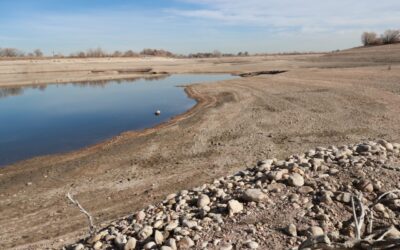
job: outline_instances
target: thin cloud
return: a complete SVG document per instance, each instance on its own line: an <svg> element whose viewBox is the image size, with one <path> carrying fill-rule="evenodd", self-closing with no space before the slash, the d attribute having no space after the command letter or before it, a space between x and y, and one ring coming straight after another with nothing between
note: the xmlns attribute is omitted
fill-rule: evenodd
<svg viewBox="0 0 400 250"><path fill-rule="evenodd" d="M322 32L347 29L379 29L385 26L392 26L400 23L400 5L398 0L375 1L371 0L334 0L323 1L317 0L245 0L181 0L181 2L190 3L194 6L194 9L181 9L177 8L168 10L169 12L179 16L218 21L230 25L238 25L242 26L249 25L283 28L292 27L299 31L309 31Z"/></svg>

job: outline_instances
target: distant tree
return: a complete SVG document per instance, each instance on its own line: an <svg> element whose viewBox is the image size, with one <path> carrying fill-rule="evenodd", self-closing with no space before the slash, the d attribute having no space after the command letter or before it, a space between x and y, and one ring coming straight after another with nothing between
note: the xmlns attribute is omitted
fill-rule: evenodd
<svg viewBox="0 0 400 250"><path fill-rule="evenodd" d="M245 51L243 55L245 56L249 56L249 52Z"/></svg>
<svg viewBox="0 0 400 250"><path fill-rule="evenodd" d="M122 52L121 52L117 50L118 51L113 51L115 52L111 55L114 57L121 57L123 55Z"/></svg>
<svg viewBox="0 0 400 250"><path fill-rule="evenodd" d="M100 48L95 48L97 49L88 49L86 53L86 56L89 57L103 57L107 56L107 53Z"/></svg>
<svg viewBox="0 0 400 250"><path fill-rule="evenodd" d="M21 57L25 55L24 53L14 48L3 48L1 49L0 50L0 57Z"/></svg>
<svg viewBox="0 0 400 250"><path fill-rule="evenodd" d="M221 57L222 55L222 53L218 50L214 50L213 52L213 56L216 57Z"/></svg>
<svg viewBox="0 0 400 250"><path fill-rule="evenodd" d="M129 51L125 51L123 55L125 57L137 57L138 55L138 54L131 50L127 50Z"/></svg>
<svg viewBox="0 0 400 250"><path fill-rule="evenodd" d="M42 57L43 56L43 52L39 49L35 49L33 53L34 55L34 56L38 57Z"/></svg>
<svg viewBox="0 0 400 250"><path fill-rule="evenodd" d="M400 30L386 30L381 36L382 42L385 44L390 44L400 42Z"/></svg>
<svg viewBox="0 0 400 250"><path fill-rule="evenodd" d="M364 46L368 46L377 44L379 39L378 38L376 33L372 32L364 32L361 37L362 42Z"/></svg>

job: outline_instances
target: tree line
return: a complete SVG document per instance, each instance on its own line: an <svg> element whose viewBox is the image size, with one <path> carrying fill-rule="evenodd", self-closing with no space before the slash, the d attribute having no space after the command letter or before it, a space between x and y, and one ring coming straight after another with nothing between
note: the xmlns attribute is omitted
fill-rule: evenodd
<svg viewBox="0 0 400 250"><path fill-rule="evenodd" d="M160 49L144 49L140 52L135 52L132 50L121 51L117 50L110 53L106 51L101 48L97 48L93 49L89 49L85 51L80 51L72 53L68 55L64 55L61 53L53 53L52 57L61 58L91 58L114 57L137 57L152 56L163 57L186 58L211 58L220 57L243 56L249 56L249 52L240 52L236 54L228 53L221 53L220 51L216 50L212 52L199 53L195 53L187 55L176 54L166 50ZM33 52L27 53L24 52L15 48L0 48L0 57L19 58L26 58L24 57L35 58L42 57L44 56L43 52L39 49L35 49Z"/></svg>
<svg viewBox="0 0 400 250"><path fill-rule="evenodd" d="M400 43L400 30L390 29L379 35L374 32L364 32L361 37L361 40L364 46L370 46L388 44Z"/></svg>

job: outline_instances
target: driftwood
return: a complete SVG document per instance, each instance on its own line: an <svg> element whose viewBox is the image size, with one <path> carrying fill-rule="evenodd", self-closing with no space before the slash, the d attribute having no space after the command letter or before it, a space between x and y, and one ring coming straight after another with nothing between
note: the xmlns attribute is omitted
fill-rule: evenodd
<svg viewBox="0 0 400 250"><path fill-rule="evenodd" d="M74 199L72 195L71 195L69 191L66 196L72 203L73 204L79 208L80 212L84 214L87 218L89 223L89 234L92 236L96 231L96 229L94 225L93 218L90 214L90 213L86 211L76 199Z"/></svg>
<svg viewBox="0 0 400 250"><path fill-rule="evenodd" d="M366 249L400 249L400 238L386 238L393 232L399 232L393 225L384 230L380 230L374 233L373 232L373 226L374 214L373 207L377 204L385 197L390 194L396 193L400 193L400 190L392 190L381 195L369 206L365 206L363 203L363 198L362 193L355 195L353 194L351 199L353 216L355 227L356 239L347 238L347 240L343 243L331 243L329 239L326 235L308 239L300 245L299 249L347 250ZM366 232L370 234L364 237L363 238L362 230L366 218L369 222ZM359 211L359 215L357 215L357 211Z"/></svg>
<svg viewBox="0 0 400 250"><path fill-rule="evenodd" d="M262 71L252 72L237 74L241 77L251 77L261 75L273 75L288 72L284 70L272 70L270 71Z"/></svg>

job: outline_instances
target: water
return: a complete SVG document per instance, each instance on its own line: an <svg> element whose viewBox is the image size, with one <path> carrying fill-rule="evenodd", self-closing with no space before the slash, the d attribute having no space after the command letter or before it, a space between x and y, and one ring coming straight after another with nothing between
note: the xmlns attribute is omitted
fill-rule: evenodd
<svg viewBox="0 0 400 250"><path fill-rule="evenodd" d="M152 127L188 110L196 104L195 100L189 98L182 87L178 87L178 85L224 80L234 78L229 75L204 75L175 75L161 79L143 80L132 80L42 85L38 87L14 88L0 88L0 166L2 166L35 156L66 152L97 143L126 131ZM155 116L154 112L160 108L161 116Z"/></svg>

